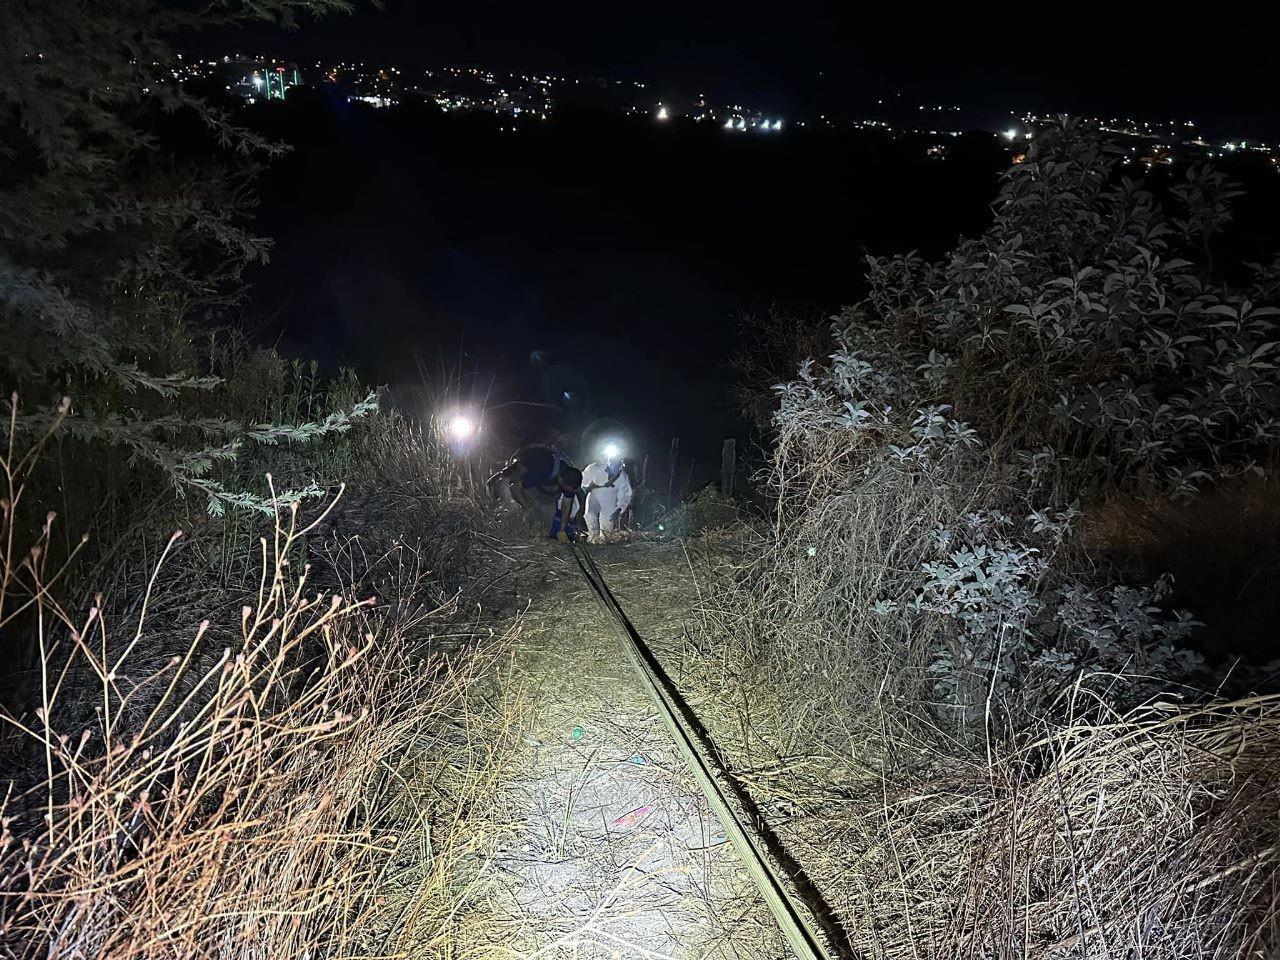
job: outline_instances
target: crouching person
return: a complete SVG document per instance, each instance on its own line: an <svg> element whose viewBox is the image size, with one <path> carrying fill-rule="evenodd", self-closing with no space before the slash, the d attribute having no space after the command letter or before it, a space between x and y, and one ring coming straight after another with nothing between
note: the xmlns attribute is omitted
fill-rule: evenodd
<svg viewBox="0 0 1280 960"><path fill-rule="evenodd" d="M580 523L585 496L582 490L582 472L560 451L547 445L538 444L523 447L516 451L506 466L488 479L487 485L491 495L500 500L526 507L528 491L533 490L555 498L556 510L551 523L550 537L566 542L573 538Z"/></svg>

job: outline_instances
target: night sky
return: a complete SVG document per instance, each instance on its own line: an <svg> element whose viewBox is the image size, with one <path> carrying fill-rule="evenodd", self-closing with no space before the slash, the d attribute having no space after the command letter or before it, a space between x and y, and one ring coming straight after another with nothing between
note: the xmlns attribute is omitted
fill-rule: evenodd
<svg viewBox="0 0 1280 960"><path fill-rule="evenodd" d="M607 117L559 119L534 133L499 136L492 121L353 107L330 91L311 90L255 121L297 148L264 178L260 226L279 243L270 266L255 272L253 308L286 349L333 364L350 361L377 383L413 384L422 368L466 371L465 392L505 405L504 433L515 441L560 437L571 447L596 429L620 429L663 470L670 437L681 436L684 455L699 458L698 481L712 476L722 436L749 438L728 397L739 318L745 311L832 312L860 296L863 256L918 249L938 257L961 235L982 230L1006 156L982 139L960 146L944 164L925 160L920 145L881 148L855 137L734 138ZM370 8L284 36L261 31L219 44L264 48L295 59L360 59L411 66L453 63L627 78L779 110L853 112L883 95L961 103L976 110L1061 109L1193 120L1233 136L1275 132L1277 73L1268 59L1280 17L1275 12L1200 22L1143 9L1007 6L998 13L900 11L841 16L817 4L609 10L581 5L390 3L381 12Z"/></svg>
<svg viewBox="0 0 1280 960"><path fill-rule="evenodd" d="M1083 3L1059 4L914 4L784 3L607 5L582 3L535 4L501 0L473 5L386 0L381 11L365 3L353 15L307 26L286 41L296 50L332 56L393 59L401 63L475 62L495 67L539 68L571 73L600 73L700 89L799 110L860 101L875 91L902 90L931 100L940 96L976 106L1141 114L1153 119L1188 118L1239 130L1236 135L1280 135L1280 71L1275 70L1275 40L1280 31L1280 8L1273 4L1218 3L1211 5Z"/></svg>

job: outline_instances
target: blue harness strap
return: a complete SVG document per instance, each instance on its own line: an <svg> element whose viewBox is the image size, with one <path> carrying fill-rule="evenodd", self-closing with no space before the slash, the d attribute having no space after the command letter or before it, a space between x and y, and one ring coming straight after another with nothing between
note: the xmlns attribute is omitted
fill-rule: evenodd
<svg viewBox="0 0 1280 960"><path fill-rule="evenodd" d="M571 538L575 536L577 523L582 517L572 517L574 501L578 500L576 496L563 495L557 504L551 524L549 536L552 540L556 538L562 526L567 534ZM567 507L569 518L566 523L564 514Z"/></svg>
<svg viewBox="0 0 1280 960"><path fill-rule="evenodd" d="M539 487L545 493L561 493L551 524L550 538L555 540L562 526L570 538L575 536L577 518L573 518L573 505L578 496L565 494L557 488ZM571 460L557 448L552 448L553 457L550 481L558 478L563 467L574 467Z"/></svg>

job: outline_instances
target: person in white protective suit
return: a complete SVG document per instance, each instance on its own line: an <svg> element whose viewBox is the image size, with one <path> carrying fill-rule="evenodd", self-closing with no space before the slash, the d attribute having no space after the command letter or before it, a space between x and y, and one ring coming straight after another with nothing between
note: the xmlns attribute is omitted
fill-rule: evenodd
<svg viewBox="0 0 1280 960"><path fill-rule="evenodd" d="M633 489L622 459L616 458L591 463L583 471L583 488L587 493L585 513L587 529L591 542L599 542L609 538L618 527L619 518L630 507L633 496Z"/></svg>

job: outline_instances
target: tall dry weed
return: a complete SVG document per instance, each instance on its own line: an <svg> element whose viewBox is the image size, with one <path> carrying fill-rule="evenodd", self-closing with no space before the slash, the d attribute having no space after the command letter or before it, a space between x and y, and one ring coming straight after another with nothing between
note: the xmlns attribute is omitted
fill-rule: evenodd
<svg viewBox="0 0 1280 960"><path fill-rule="evenodd" d="M279 510L270 533L258 542L259 576L242 598L216 591L196 594L221 600L175 650L165 597L200 577L174 533L136 596L122 605L102 596L83 612L58 599L69 565L47 566L57 518L49 516L32 544L19 543L25 479L40 449L0 455L3 513L0 517L0 631L20 631L33 647L33 694L1 715L8 784L0 808L0 951L21 958L326 957L387 955L410 941L423 957L448 948L439 938L464 913L469 859L478 844L470 829L499 770L508 704L484 683L505 646L502 637L471 644L446 627L453 611L413 600L432 595L437 581L409 544L396 544L374 559L350 545L337 551L366 561L312 570L305 545L327 519L327 511L303 523L296 504ZM394 605L359 591L369 567L396 568L401 595ZM431 640L436 630L453 635L447 646Z"/></svg>

